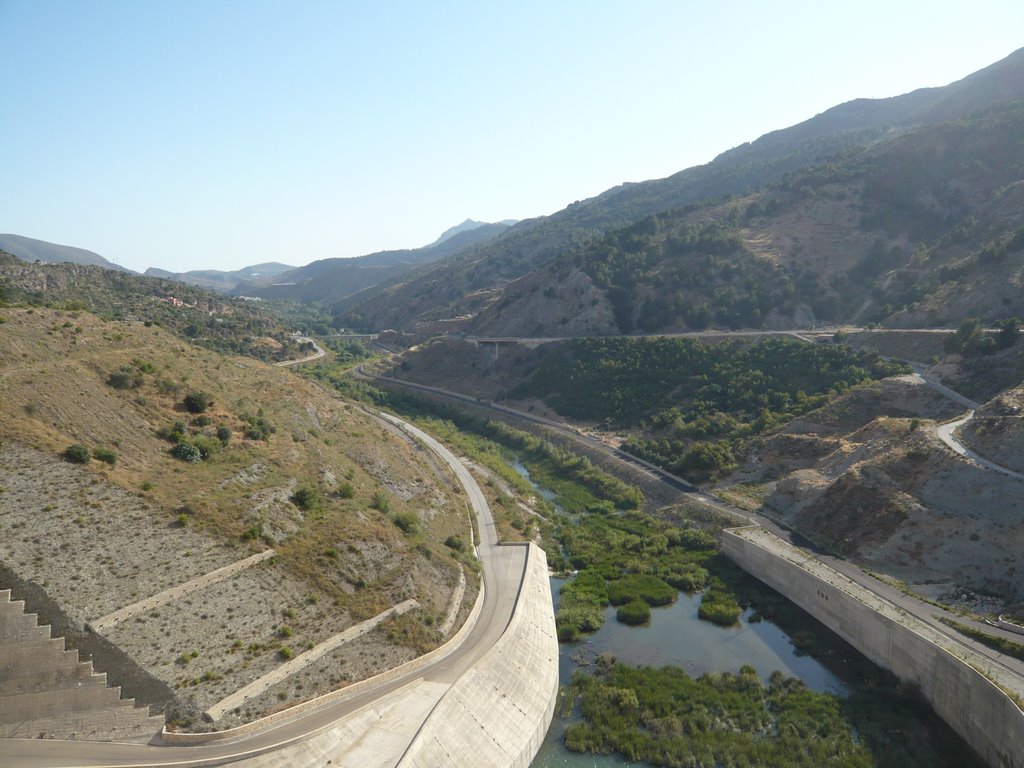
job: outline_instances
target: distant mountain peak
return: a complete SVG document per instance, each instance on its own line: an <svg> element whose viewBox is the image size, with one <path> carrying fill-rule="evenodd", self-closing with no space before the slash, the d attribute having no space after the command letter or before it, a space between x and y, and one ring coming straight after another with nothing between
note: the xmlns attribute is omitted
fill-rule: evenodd
<svg viewBox="0 0 1024 768"><path fill-rule="evenodd" d="M438 245L458 234L476 229L483 226L487 226L489 222L478 221L468 218L461 223L444 231L440 237L426 247L433 247ZM518 222L515 220L504 220L498 223L506 226L510 226Z"/></svg>
<svg viewBox="0 0 1024 768"><path fill-rule="evenodd" d="M0 249L10 253L22 260L30 262L38 261L46 263L57 263L68 262L81 265L91 265L122 272L133 272L93 252L80 248L58 244L14 234L0 234Z"/></svg>

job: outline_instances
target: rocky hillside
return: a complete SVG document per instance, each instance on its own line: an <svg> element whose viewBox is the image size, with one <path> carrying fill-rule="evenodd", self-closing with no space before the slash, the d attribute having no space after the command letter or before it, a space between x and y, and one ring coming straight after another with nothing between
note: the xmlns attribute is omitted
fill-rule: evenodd
<svg viewBox="0 0 1024 768"><path fill-rule="evenodd" d="M450 610L461 567L444 540L467 535L466 510L448 476L427 453L391 427L288 370L243 357L227 357L186 343L156 325L100 318L88 312L41 307L0 308L0 478L0 578L32 599L73 642L81 641L101 669L140 701L158 706L172 718L198 723L198 713L297 654L404 601L414 600L413 609L273 687L221 722L225 726L364 677L422 652L444 639L437 630ZM198 593L115 623L100 621L112 611L270 548L276 555ZM96 622L102 642L83 628ZM470 578L466 611L476 592Z"/></svg>
<svg viewBox="0 0 1024 768"><path fill-rule="evenodd" d="M806 469L797 471L777 481L774 493L767 499L766 510L819 544L867 567L916 584L939 585L939 591L955 587L995 595L1008 605L1024 597L1024 575L1016 567L1024 522L1020 517L1021 481L985 469L956 455L937 439L931 426L909 419L881 418L838 440L833 450Z"/></svg>
<svg viewBox="0 0 1024 768"><path fill-rule="evenodd" d="M977 316L990 323L1024 313L1024 149L1017 137L1024 134L1024 104L1016 103L951 124L924 128L828 165L797 173L754 194L653 216L572 249L489 297L467 324L468 331L482 335L546 336L772 327L802 327L825 322L881 323L898 327L955 325L964 317Z"/></svg>
<svg viewBox="0 0 1024 768"><path fill-rule="evenodd" d="M1018 386L1003 392L977 409L973 418L960 430L960 435L965 444L977 453L995 463L1018 472L1024 472L1024 386Z"/></svg>
<svg viewBox="0 0 1024 768"><path fill-rule="evenodd" d="M97 266L116 271L127 272L132 271L111 262L99 254L80 248L52 243L32 238L10 234L0 234L0 249L28 262L59 263L67 263Z"/></svg>
<svg viewBox="0 0 1024 768"><path fill-rule="evenodd" d="M637 324L648 301L648 325L659 319L663 327L687 321L672 298L659 295L674 275L659 269L661 243L644 237L642 221L654 215L671 230L715 222L739 240L710 290L729 293L729 272L743 268L749 280L777 267L791 284L806 319L830 314L914 319L949 302L941 286L991 245L995 254L1020 225L1014 222L1014 184L1021 178L1020 117L1011 104L1024 96L1024 52L1020 52L946 88L925 89L891 99L855 101L726 153L705 166L689 169L667 179L621 186L548 217L521 222L496 240L337 304L345 324L412 329L419 322L462 318L463 328L502 330L507 322L493 316L499 306L524 307L531 318L556 334L561 317L526 304L538 300L527 294L554 289L550 299L564 300L591 293L571 267L576 261L603 261L603 252L613 243L643 265L638 285L601 285L601 275L587 274L610 305ZM790 304L765 298L741 280L733 288L752 322ZM883 276L898 267L919 268L889 286ZM608 305L584 322L597 330L606 323ZM919 296L912 288L923 269L933 280ZM704 251L689 255L714 263L722 253ZM670 250L666 255L683 270L690 267ZM607 295L612 287L623 288L625 295ZM680 304L693 303L684 291ZM970 309L953 305L950 314ZM837 294L844 302L832 310ZM922 262L922 246L931 259Z"/></svg>

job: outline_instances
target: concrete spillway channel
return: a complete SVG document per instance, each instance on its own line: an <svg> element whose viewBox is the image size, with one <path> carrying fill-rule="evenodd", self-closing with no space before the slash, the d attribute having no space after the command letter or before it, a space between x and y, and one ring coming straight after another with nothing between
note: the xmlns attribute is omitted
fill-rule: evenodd
<svg viewBox="0 0 1024 768"><path fill-rule="evenodd" d="M429 435L391 416L382 417L440 456L462 485L478 524L483 586L469 619L448 642L432 652L388 672L232 730L211 734L164 734L160 742L147 745L46 740L0 740L1 762L26 768L64 766L197 766L230 764L256 767L326 765L360 768L401 766L409 768L471 765L486 768L526 768L536 754L553 716L558 684L558 649L545 553L534 544L499 545L487 502L469 471L454 455Z"/></svg>

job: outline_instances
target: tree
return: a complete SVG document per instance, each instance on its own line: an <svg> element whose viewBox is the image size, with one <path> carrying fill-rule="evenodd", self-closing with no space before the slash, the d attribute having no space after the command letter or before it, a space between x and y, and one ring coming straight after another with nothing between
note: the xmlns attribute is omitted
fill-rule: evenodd
<svg viewBox="0 0 1024 768"><path fill-rule="evenodd" d="M949 353L971 354L977 352L984 336L984 331L978 318L969 318L962 321L957 331L945 339L944 348Z"/></svg>
<svg viewBox="0 0 1024 768"><path fill-rule="evenodd" d="M198 447L187 441L183 441L178 443L170 449L171 455L180 460L190 463L198 463L203 460L202 453Z"/></svg>
<svg viewBox="0 0 1024 768"><path fill-rule="evenodd" d="M999 331L996 341L998 348L1003 349L1011 347L1015 344L1020 333L1020 318L1012 317L1001 321L996 324Z"/></svg>

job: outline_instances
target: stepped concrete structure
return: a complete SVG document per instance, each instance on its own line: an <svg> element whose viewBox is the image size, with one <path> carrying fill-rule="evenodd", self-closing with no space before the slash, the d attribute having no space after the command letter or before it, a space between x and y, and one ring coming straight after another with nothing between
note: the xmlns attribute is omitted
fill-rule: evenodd
<svg viewBox="0 0 1024 768"><path fill-rule="evenodd" d="M94 740L147 741L160 732L164 717L151 717L148 708L136 708L132 700L121 700L119 688L107 686L106 674L94 672L91 662L79 662L78 651L66 650L63 638L51 638L49 626L38 626L37 615L24 613L24 602L11 600L11 590L1 590L0 595L0 737Z"/></svg>

